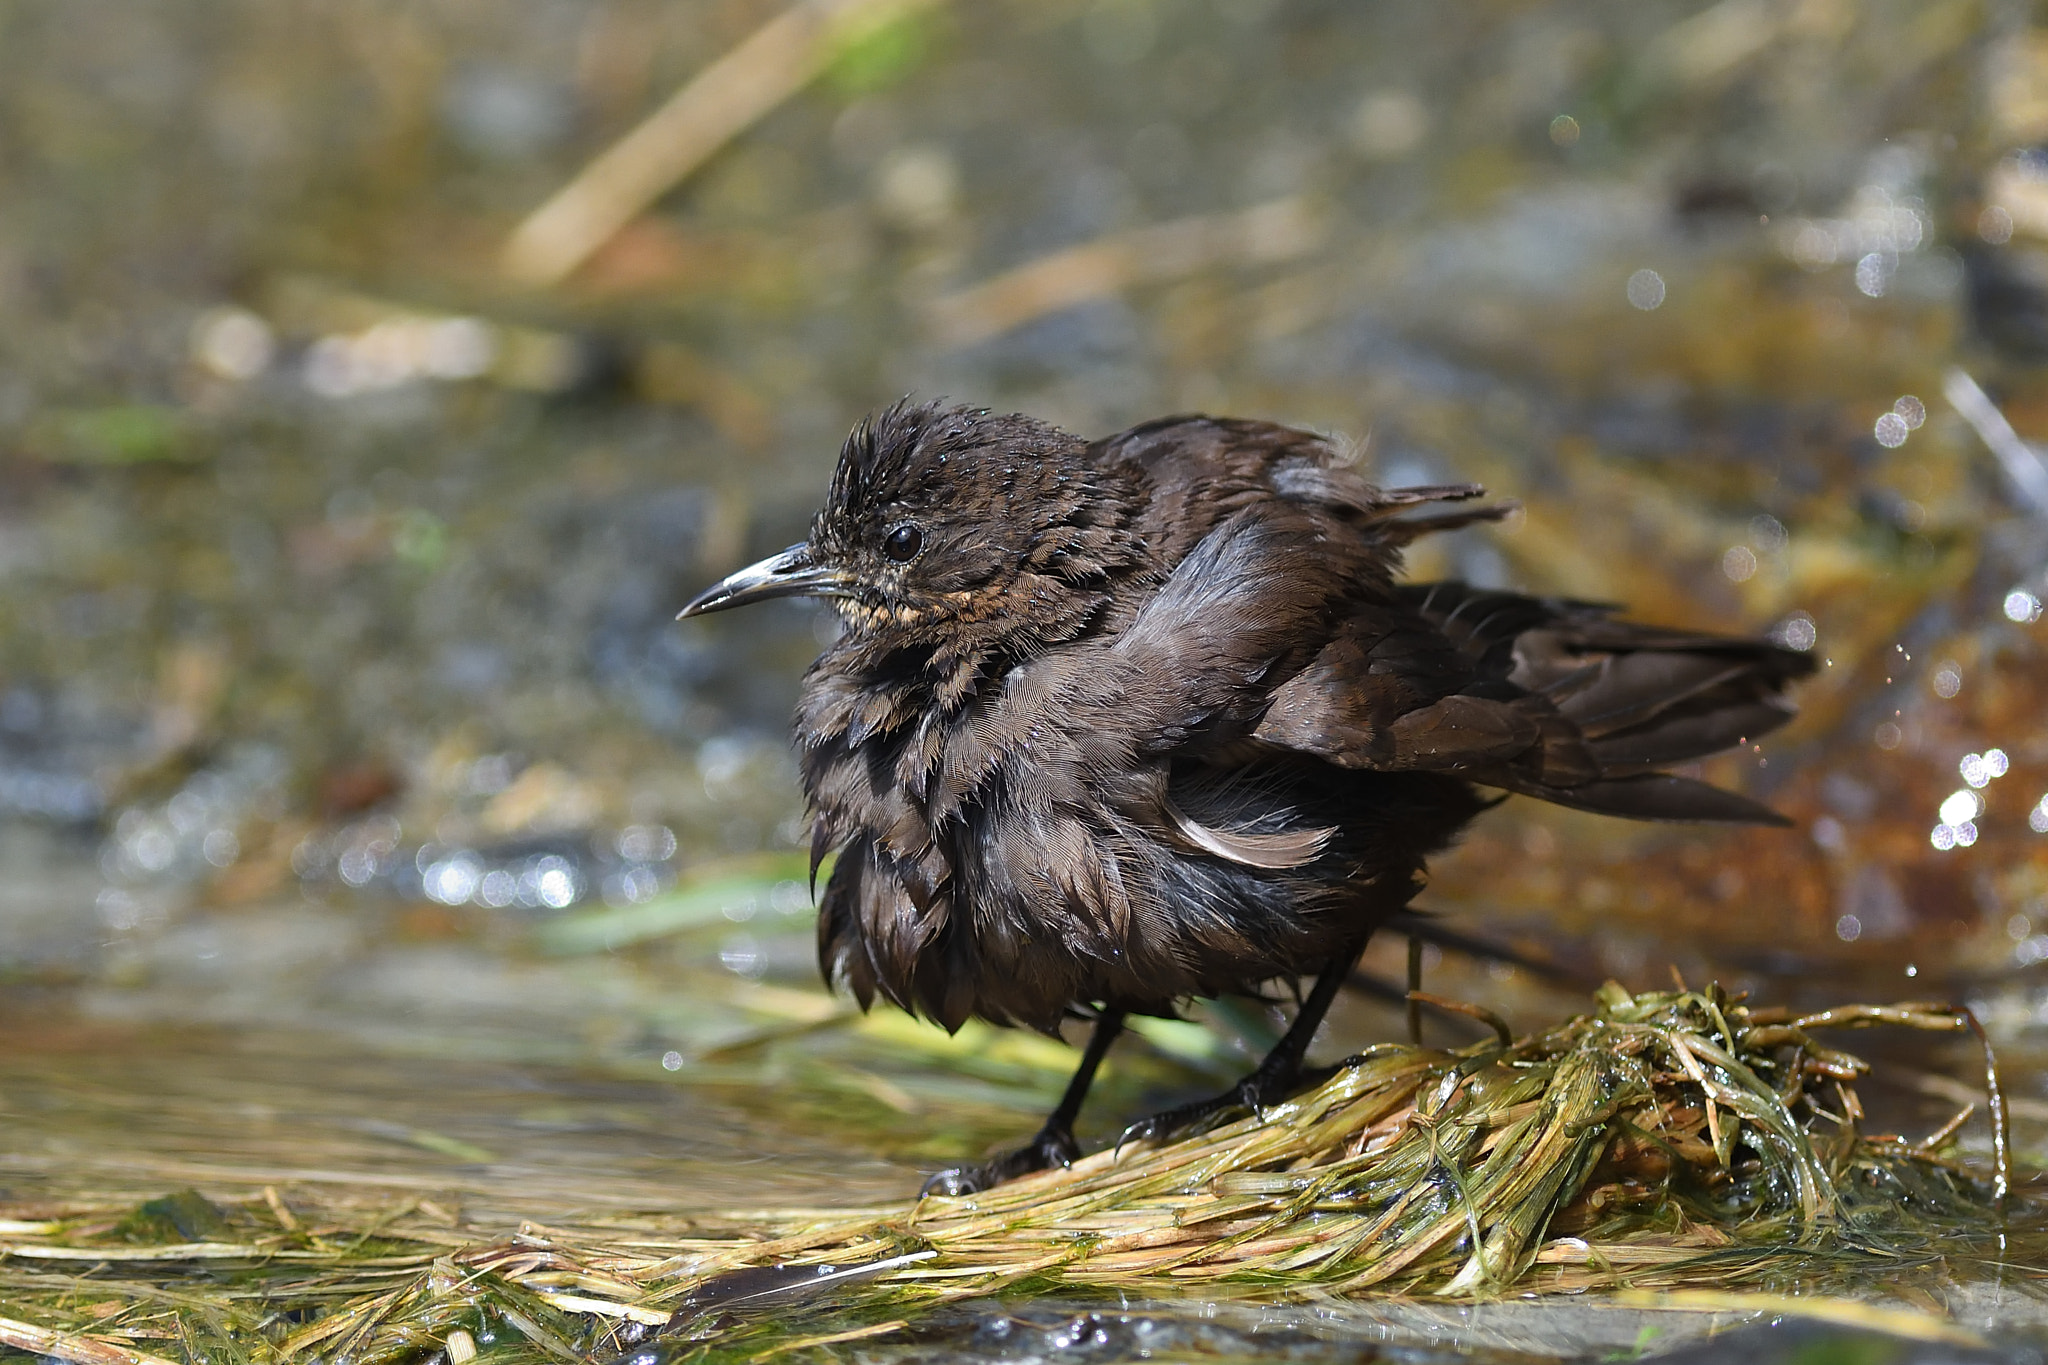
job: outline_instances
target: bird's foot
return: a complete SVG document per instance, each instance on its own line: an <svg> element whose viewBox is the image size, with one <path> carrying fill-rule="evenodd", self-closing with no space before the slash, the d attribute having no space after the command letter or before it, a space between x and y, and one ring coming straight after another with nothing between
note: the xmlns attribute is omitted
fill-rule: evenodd
<svg viewBox="0 0 2048 1365"><path fill-rule="evenodd" d="M1158 1142L1180 1135L1193 1135L1213 1125L1214 1121L1239 1110L1262 1116L1265 1110L1303 1089L1319 1083L1335 1073L1340 1067L1294 1068L1254 1071L1227 1091L1207 1099L1177 1106L1133 1123L1118 1137L1117 1150L1133 1142L1146 1141Z"/></svg>
<svg viewBox="0 0 2048 1365"><path fill-rule="evenodd" d="M1266 1089L1256 1075L1246 1078L1222 1094L1173 1107L1132 1123L1121 1133L1116 1145L1118 1151L1131 1143L1143 1141L1160 1142L1177 1135L1192 1134L1210 1126L1211 1122L1234 1111L1260 1112L1269 1101Z"/></svg>
<svg viewBox="0 0 2048 1365"><path fill-rule="evenodd" d="M923 1185L920 1194L958 1197L981 1192L1020 1176L1043 1170L1068 1167L1080 1156L1079 1145L1068 1130L1048 1126L1018 1150L978 1165L953 1168L934 1173Z"/></svg>

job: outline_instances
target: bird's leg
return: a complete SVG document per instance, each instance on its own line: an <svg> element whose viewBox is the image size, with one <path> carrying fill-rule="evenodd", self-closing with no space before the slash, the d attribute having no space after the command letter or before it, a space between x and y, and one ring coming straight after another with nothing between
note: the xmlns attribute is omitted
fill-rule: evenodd
<svg viewBox="0 0 2048 1365"><path fill-rule="evenodd" d="M1255 1070L1223 1094L1166 1110L1130 1125L1118 1140L1118 1147L1139 1140L1160 1140L1234 1108L1258 1111L1289 1096L1304 1080L1303 1062L1309 1045L1335 997L1364 950L1363 939L1328 963L1299 1009L1292 1024Z"/></svg>
<svg viewBox="0 0 2048 1365"><path fill-rule="evenodd" d="M953 1168L937 1172L926 1181L920 1194L958 1196L976 1193L1027 1173L1069 1165L1081 1154L1071 1129L1103 1058L1124 1028L1124 1011L1104 1009L1099 1012L1082 1057L1060 1101L1033 1139L1017 1150L979 1165Z"/></svg>

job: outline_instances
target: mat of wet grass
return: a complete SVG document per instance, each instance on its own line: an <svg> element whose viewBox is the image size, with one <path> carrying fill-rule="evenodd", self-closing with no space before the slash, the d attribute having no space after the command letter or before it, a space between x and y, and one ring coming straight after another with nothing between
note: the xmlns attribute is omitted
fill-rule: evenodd
<svg viewBox="0 0 2048 1365"><path fill-rule="evenodd" d="M1969 1016L1937 1005L1850 1007L1810 1016L1750 1008L1716 990L1635 995L1610 985L1588 1013L1544 1033L1446 1051L1384 1044L1350 1060L1322 1085L1270 1111L1165 1145L1108 1151L977 1196L869 1209L688 1210L644 1187L606 1211L565 1209L561 1190L502 1171L487 1182L500 1207L495 1235L452 1192L398 1196L376 1176L353 1189L330 1173L215 1169L215 1181L284 1180L231 1200L186 1187L136 1202L60 1191L7 1209L0 1288L12 1310L0 1330L9 1346L91 1365L146 1365L163 1355L251 1362L329 1359L371 1365L477 1356L747 1360L932 1332L935 1309L998 1297L1116 1293L1141 1299L1491 1301L1522 1295L1622 1291L1621 1302L1693 1311L1776 1312L1966 1344L1979 1338L1941 1308L1944 1291L1991 1280L2028 1295L2048 1250L2048 1222L2027 1191L2007 1192L2001 1095L1988 1078L1996 1163L1974 1172L1954 1160L1952 1140L1968 1112L1919 1141L1865 1131L1854 1085L1868 1065L1812 1036L1823 1029L1883 1024L1955 1032ZM387 1135L474 1167L491 1156L446 1133L396 1128ZM521 1204L557 1218L504 1221Z"/></svg>

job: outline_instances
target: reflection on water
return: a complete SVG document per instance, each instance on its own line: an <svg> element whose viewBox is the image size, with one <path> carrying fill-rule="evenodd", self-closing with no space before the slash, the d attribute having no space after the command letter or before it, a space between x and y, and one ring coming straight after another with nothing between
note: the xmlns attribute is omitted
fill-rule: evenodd
<svg viewBox="0 0 2048 1365"><path fill-rule="evenodd" d="M90 1025L52 1028L17 1016L8 1021L16 1047L5 1066L5 1157L0 1169L11 1202L28 1206L104 1189L258 1189L262 1187L390 1190L392 1198L432 1196L466 1225L497 1232L577 1214L707 1206L879 1201L900 1193L901 1170L789 1125L762 1124L726 1091L649 1084L622 1068L569 1070L473 1057L449 1062L320 1046L307 1039Z"/></svg>
<svg viewBox="0 0 2048 1365"><path fill-rule="evenodd" d="M1307 0L1126 0L906 6L812 38L760 99L650 210L583 241L564 279L502 254L518 223L685 83L776 17L775 1L319 9L76 2L10 16L0 54L0 301L0 965L25 999L1 1082L17 1198L58 1197L68 1181L160 1184L134 1133L165 1133L163 1153L298 1148L311 1130L243 1124L232 1101L313 1115L357 1157L387 1124L522 1158L492 1185L688 1204L879 1197L1028 1123L1069 1060L1049 1041L856 1017L815 983L787 708L831 620L798 603L677 627L673 611L706 581L799 537L850 422L907 389L1032 411L1094 434L1175 408L1264 415L1342 432L1390 483L1475 478L1526 504L1514 524L1418 547L1414 571L1627 602L1643 617L1758 630L1825 660L1794 728L1704 767L1793 815L1794 832L1642 828L1511 802L1438 869L1428 905L1590 976L1661 985L1670 969L1806 1004L1935 995L1973 1002L2007 1057L2023 1152L2048 1145L2048 626L2048 385L2048 35L1974 3L1331 4ZM1230 1073L1273 1022L1239 1007L1150 1030L1107 1079L1093 1124ZM1534 1024L1574 1005L1526 969L1431 954L1432 985ZM555 1114L636 1114L589 1142L503 1101L498 1077ZM1339 1010L1332 1045L1394 1032L1395 1015L1362 997ZM999 1355L1081 1350L995 1341L990 1318L957 1349ZM1911 1061L1935 1096L1954 1056L1922 1048ZM1947 1113L1901 1093L1898 1122L1934 1127ZM379 1179L436 1158L400 1142ZM1367 965L1396 980L1403 948L1386 943Z"/></svg>

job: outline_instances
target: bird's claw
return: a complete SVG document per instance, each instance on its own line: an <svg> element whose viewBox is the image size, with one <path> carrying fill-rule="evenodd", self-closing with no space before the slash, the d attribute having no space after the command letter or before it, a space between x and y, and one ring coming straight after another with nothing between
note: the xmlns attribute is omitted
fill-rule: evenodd
<svg viewBox="0 0 2048 1365"><path fill-rule="evenodd" d="M1020 1176L1043 1170L1068 1167L1080 1156L1079 1146L1071 1133L1061 1129L1043 1128L1030 1142L1015 1151L978 1165L951 1168L934 1173L923 1185L919 1196L961 1197L981 1192Z"/></svg>
<svg viewBox="0 0 2048 1365"><path fill-rule="evenodd" d="M1268 1083L1253 1075L1222 1094L1163 1111L1129 1125L1118 1138L1115 1149L1119 1155L1124 1146L1134 1142L1159 1141L1194 1130L1208 1121L1238 1109L1262 1117L1267 1107L1287 1088Z"/></svg>
<svg viewBox="0 0 2048 1365"><path fill-rule="evenodd" d="M1298 1064L1253 1072L1221 1095L1171 1108L1129 1125L1118 1138L1114 1151L1118 1156L1125 1145L1141 1141L1161 1141L1180 1134L1194 1135L1210 1121L1233 1111L1243 1111L1263 1120L1270 1109L1295 1093L1318 1085L1338 1072L1364 1062L1364 1057L1352 1057L1337 1065L1306 1069Z"/></svg>

